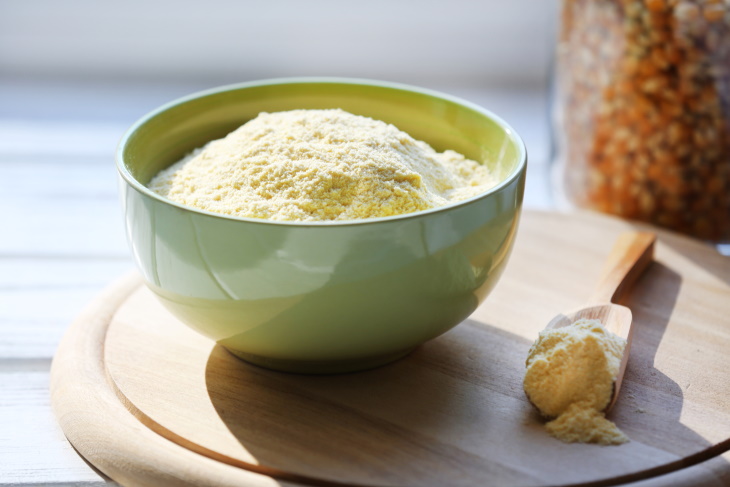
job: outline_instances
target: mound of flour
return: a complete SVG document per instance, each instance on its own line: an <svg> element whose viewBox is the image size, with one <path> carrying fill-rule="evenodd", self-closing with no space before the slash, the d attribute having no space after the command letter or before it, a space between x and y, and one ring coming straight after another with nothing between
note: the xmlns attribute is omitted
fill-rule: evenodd
<svg viewBox="0 0 730 487"><path fill-rule="evenodd" d="M175 202L213 212L242 217L292 221L351 220L404 214L444 205L482 193L497 183L486 167L453 151L438 153L425 143L414 139L390 124L335 109L331 110L299 110L261 114L225 137L211 142L155 176L149 184L150 189Z"/></svg>

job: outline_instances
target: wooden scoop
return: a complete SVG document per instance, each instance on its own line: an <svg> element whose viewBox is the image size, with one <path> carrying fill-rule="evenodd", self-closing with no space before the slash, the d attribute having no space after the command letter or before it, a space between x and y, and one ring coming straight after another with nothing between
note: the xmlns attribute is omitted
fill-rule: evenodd
<svg viewBox="0 0 730 487"><path fill-rule="evenodd" d="M611 399L604 411L610 410L617 400L629 355L632 335L632 314L630 308L612 303L619 302L627 295L631 287L647 268L653 259L653 250L656 234L648 232L631 232L620 235L607 259L598 285L588 303L595 303L568 314L555 316L545 329L565 327L580 319L598 319L607 330L626 340L626 345L615 382Z"/></svg>

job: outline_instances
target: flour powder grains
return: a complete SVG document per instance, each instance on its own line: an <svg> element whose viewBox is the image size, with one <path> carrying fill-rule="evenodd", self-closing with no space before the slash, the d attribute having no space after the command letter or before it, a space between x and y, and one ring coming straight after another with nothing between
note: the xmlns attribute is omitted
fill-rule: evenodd
<svg viewBox="0 0 730 487"><path fill-rule="evenodd" d="M486 167L453 151L438 153L429 146L389 124L336 109L326 110L298 110L261 114L225 137L211 142L155 176L148 186L155 192L183 205L232 216L283 221L322 221L363 219L404 214L441 206L482 193L497 183Z"/></svg>

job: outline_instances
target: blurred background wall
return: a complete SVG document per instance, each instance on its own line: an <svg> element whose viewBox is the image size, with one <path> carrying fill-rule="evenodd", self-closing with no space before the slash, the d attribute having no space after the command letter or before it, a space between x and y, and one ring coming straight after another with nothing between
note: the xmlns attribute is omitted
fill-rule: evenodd
<svg viewBox="0 0 730 487"><path fill-rule="evenodd" d="M232 0L175 1L171 0L114 2L94 0L4 0L0 2L0 68L3 78L41 79L188 82L216 84L271 77L327 75L375 78L424 85L446 85L532 87L544 85L551 52L556 0L379 0L357 1L311 0L236 1Z"/></svg>
<svg viewBox="0 0 730 487"><path fill-rule="evenodd" d="M527 143L530 159L526 205L544 206L548 200L547 167L549 139L546 93L559 0L370 0L366 1L298 0L247 1L243 0L130 0L119 2L96 0L0 0L0 161L36 160L88 160L107 168L109 181L114 183L113 154L118 139L135 120L160 105L193 92L225 84L276 77L307 76L359 77L406 83L447 92L491 109L513 125Z"/></svg>

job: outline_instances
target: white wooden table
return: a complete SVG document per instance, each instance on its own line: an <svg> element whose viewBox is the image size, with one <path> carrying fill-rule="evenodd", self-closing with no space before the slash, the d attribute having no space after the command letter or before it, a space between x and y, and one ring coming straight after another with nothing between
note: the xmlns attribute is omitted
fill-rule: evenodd
<svg viewBox="0 0 730 487"><path fill-rule="evenodd" d="M35 83L0 80L0 485L97 486L111 482L82 459L64 437L53 416L48 391L50 365L59 340L76 314L102 287L132 267L125 240L118 201L114 151L121 134L135 119L164 102L207 86L124 86ZM436 87L487 107L503 116L525 139L530 156L526 208L552 208L547 181L548 141L546 95L539 91L497 91Z"/></svg>

